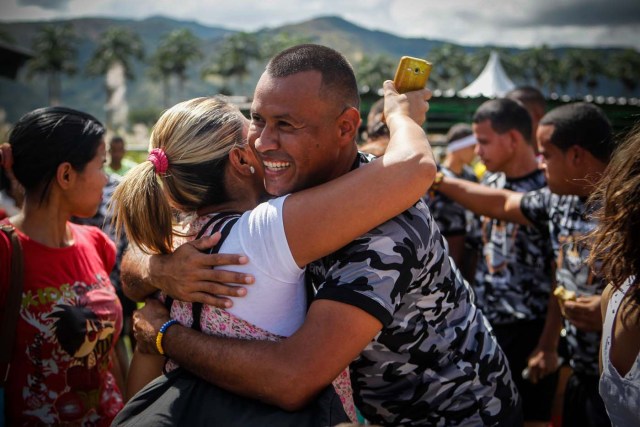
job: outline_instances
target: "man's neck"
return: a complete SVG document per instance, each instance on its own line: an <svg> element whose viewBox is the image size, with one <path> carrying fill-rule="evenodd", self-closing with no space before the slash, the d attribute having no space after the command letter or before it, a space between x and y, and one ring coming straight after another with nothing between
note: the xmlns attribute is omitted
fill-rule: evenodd
<svg viewBox="0 0 640 427"><path fill-rule="evenodd" d="M109 167L113 170L117 170L121 169L122 165L122 163L120 162L114 162L112 161L109 165Z"/></svg>
<svg viewBox="0 0 640 427"><path fill-rule="evenodd" d="M532 147L528 145L526 146L522 146L515 154L511 160L502 171L507 178L514 179L526 176L539 169L539 165Z"/></svg>
<svg viewBox="0 0 640 427"><path fill-rule="evenodd" d="M357 146L354 142L353 147L345 148L345 151L341 153L341 154L336 165L335 172L334 176L330 179L334 179L347 173L355 169L359 166L359 158Z"/></svg>

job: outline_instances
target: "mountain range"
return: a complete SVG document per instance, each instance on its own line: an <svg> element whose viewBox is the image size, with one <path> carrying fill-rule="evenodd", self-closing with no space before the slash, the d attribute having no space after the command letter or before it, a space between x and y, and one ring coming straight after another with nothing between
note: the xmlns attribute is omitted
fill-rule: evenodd
<svg viewBox="0 0 640 427"><path fill-rule="evenodd" d="M207 26L191 21L184 21L158 16L140 20L101 18L82 18L63 21L46 21L11 23L0 23L0 35L18 48L29 49L38 30L45 25L70 23L79 37L77 62L80 72L75 76L62 78L62 104L88 111L103 120L105 116L104 111L105 95L103 78L87 76L82 70L91 56L102 33L109 27L118 26L132 30L141 37L148 57L152 53L164 35L175 29L188 29L200 39L204 58L189 69L183 96L188 98L218 93L221 83L214 81L205 81L200 78L200 69L209 61L224 37L238 32L231 29ZM404 38L385 32L365 29L341 18L330 16L274 28L264 28L255 33L259 38L278 33L294 34L306 37L318 43L333 47L343 53L353 62L366 55L386 54L395 59L403 55L427 57L430 50L446 42L422 38ZM47 91L45 78L28 78L24 66L15 80L0 77L0 108L4 108L8 121L15 121L22 113L47 104ZM159 111L162 107L162 90L160 82L149 77L146 63L137 63L134 68L135 80L127 82L127 101L131 111ZM251 77L231 87L235 94L250 96L264 63L251 64ZM622 88L615 82L606 82L608 95L619 96ZM474 51L477 47L463 46L466 51ZM513 48L507 51L516 52L520 49Z"/></svg>

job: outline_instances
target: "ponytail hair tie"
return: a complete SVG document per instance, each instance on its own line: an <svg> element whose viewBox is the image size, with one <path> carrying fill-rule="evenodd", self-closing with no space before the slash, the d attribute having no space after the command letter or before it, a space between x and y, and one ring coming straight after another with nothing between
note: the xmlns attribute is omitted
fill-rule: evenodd
<svg viewBox="0 0 640 427"><path fill-rule="evenodd" d="M0 144L0 168L8 170L12 170L13 163L12 146L8 143Z"/></svg>
<svg viewBox="0 0 640 427"><path fill-rule="evenodd" d="M155 148L151 150L147 159L154 165L155 173L158 174L164 174L168 169L169 164L168 159L164 151L160 148Z"/></svg>

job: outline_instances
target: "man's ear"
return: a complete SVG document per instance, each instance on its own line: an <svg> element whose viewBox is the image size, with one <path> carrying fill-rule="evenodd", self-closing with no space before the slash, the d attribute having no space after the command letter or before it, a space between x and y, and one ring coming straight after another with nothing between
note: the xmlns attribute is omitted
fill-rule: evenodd
<svg viewBox="0 0 640 427"><path fill-rule="evenodd" d="M510 147L514 150L515 150L518 144L521 143L526 144L526 141L525 141L523 136L522 135L518 130L514 129L510 129L509 131L508 129Z"/></svg>
<svg viewBox="0 0 640 427"><path fill-rule="evenodd" d="M348 107L338 118L338 127L340 134L340 139L346 143L352 143L356 138L361 121L360 113L356 108L352 107Z"/></svg>
<svg viewBox="0 0 640 427"><path fill-rule="evenodd" d="M572 165L577 167L584 166L584 162L588 159L585 158L588 153L584 148L576 144L574 144L567 149L566 156L570 161Z"/></svg>
<svg viewBox="0 0 640 427"><path fill-rule="evenodd" d="M71 164L67 162L62 162L58 167L56 171L56 181L61 188L65 190L70 188L74 183L77 175Z"/></svg>

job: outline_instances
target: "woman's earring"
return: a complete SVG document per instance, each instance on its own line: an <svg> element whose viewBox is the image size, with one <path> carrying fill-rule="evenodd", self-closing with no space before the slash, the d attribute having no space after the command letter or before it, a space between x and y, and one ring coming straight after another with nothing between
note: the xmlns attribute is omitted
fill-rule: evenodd
<svg viewBox="0 0 640 427"><path fill-rule="evenodd" d="M249 169L251 173L251 174L255 174L255 168L252 166L251 165Z"/></svg>

